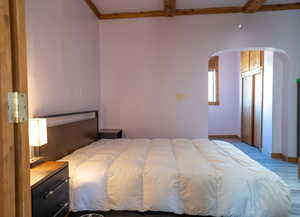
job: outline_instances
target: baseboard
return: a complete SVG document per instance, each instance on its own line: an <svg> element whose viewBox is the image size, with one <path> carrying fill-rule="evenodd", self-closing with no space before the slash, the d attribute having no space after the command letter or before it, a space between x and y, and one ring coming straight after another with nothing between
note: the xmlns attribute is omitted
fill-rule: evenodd
<svg viewBox="0 0 300 217"><path fill-rule="evenodd" d="M236 135L209 135L208 138L211 139L239 139L240 141L240 137Z"/></svg>
<svg viewBox="0 0 300 217"><path fill-rule="evenodd" d="M292 163L296 163L298 162L298 158L296 157L290 157L283 155L285 154L279 153L273 153L272 152L271 157L275 159L280 159L284 161L286 161Z"/></svg>
<svg viewBox="0 0 300 217"><path fill-rule="evenodd" d="M288 157L287 161L291 163L298 163L298 158L296 157Z"/></svg>
<svg viewBox="0 0 300 217"><path fill-rule="evenodd" d="M283 154L279 153L272 153L271 156L272 158L277 159L284 159L283 156Z"/></svg>

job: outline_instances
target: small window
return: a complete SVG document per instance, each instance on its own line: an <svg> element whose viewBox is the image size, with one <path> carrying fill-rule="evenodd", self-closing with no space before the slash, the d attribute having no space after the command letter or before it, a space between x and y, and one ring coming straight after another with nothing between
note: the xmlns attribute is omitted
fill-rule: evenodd
<svg viewBox="0 0 300 217"><path fill-rule="evenodd" d="M213 56L209 61L208 80L208 104L211 105L218 105L220 104L219 99L219 78L218 63L219 59L218 56Z"/></svg>

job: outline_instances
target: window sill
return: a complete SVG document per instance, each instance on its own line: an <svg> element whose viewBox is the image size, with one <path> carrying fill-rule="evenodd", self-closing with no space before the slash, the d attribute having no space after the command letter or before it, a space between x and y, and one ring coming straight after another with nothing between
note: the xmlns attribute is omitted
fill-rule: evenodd
<svg viewBox="0 0 300 217"><path fill-rule="evenodd" d="M208 105L217 106L221 105L220 104L219 102L208 102Z"/></svg>

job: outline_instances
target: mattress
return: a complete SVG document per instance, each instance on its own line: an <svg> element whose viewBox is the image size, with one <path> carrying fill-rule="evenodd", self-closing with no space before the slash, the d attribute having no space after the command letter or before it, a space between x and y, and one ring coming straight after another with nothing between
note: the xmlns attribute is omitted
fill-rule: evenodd
<svg viewBox="0 0 300 217"><path fill-rule="evenodd" d="M71 210L75 211L90 210L99 210L106 211L111 210L156 211L205 216L260 217L287 217L291 205L290 194L287 184L277 175L250 158L230 143L219 141L210 141L206 139L196 139L192 140L182 139L120 139L116 140L101 140L74 152L60 160L69 162L71 180L70 185Z"/></svg>

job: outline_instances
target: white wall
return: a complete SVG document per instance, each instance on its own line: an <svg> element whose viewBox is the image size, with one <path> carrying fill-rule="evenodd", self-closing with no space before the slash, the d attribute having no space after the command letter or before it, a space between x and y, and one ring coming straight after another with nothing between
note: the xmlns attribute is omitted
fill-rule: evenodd
<svg viewBox="0 0 300 217"><path fill-rule="evenodd" d="M99 76L99 51L98 47L99 41L98 21L97 19L83 1L63 0L40 1L34 0L26 0L26 17L28 48L28 72L29 110L30 116L39 115L96 109L98 109L100 97Z"/></svg>
<svg viewBox="0 0 300 217"><path fill-rule="evenodd" d="M218 55L219 57L219 81L220 105L208 105L208 135L240 135L239 110L239 93L240 71L240 65L239 58L240 52L236 51L232 52L224 52Z"/></svg>
<svg viewBox="0 0 300 217"><path fill-rule="evenodd" d="M286 156L288 156L288 147L285 143L288 136L288 129L287 124L284 120L288 117L286 104L288 103L288 86L283 84L288 81L288 58L285 53L274 52L274 57L273 80L273 126L277 126L273 128L273 134L272 138L273 142L273 153L282 153ZM280 114L282 115L275 115Z"/></svg>
<svg viewBox="0 0 300 217"><path fill-rule="evenodd" d="M273 47L285 50L289 56L289 73L285 85L288 90L286 109L288 114L283 121L287 126L287 134L284 143L288 145L288 156L296 156L296 143L297 139L296 128L297 121L296 114L296 87L295 78L299 76L300 60L300 46L298 42L300 33L300 15L299 11L271 12L248 14L208 15L196 16L183 16L172 18L156 18L134 19L112 20L100 21L100 55L101 93L104 119L103 126L108 127L121 127L129 137L207 137L208 133L207 76L207 62L210 56L219 50L255 47ZM176 93L184 93L186 98L180 101L176 100ZM241 30L237 27L240 23L244 26Z"/></svg>
<svg viewBox="0 0 300 217"><path fill-rule="evenodd" d="M264 92L263 115L263 151L268 154L275 153L281 153L288 157L288 146L285 142L288 134L287 127L287 121L283 121L287 119L287 94L288 88L285 84L287 81L288 73L288 56L284 53L270 50L265 52L264 73Z"/></svg>
<svg viewBox="0 0 300 217"><path fill-rule="evenodd" d="M281 55L285 55L277 52L274 52L274 58L273 56L274 61L273 68L273 104L272 111L273 109L273 114L282 114L282 107L283 109L282 103L283 89L283 85L284 69L284 64ZM282 124L283 116L281 115L274 115L273 120L273 125L277 126L281 126L279 127L274 127L272 130L272 138L273 148L272 153L282 153Z"/></svg>
<svg viewBox="0 0 300 217"><path fill-rule="evenodd" d="M273 75L274 57L274 53L275 52L266 50L265 52L264 50L264 57L263 90L263 113L262 128L263 126L262 133L263 131L262 137L262 141L263 151L268 154L274 153L272 149L273 145L272 137L273 127Z"/></svg>

